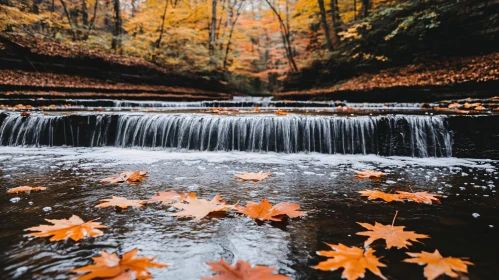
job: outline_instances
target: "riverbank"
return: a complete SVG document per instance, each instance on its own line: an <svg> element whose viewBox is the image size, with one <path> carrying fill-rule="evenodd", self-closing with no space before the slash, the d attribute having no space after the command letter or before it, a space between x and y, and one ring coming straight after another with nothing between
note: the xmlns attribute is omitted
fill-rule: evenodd
<svg viewBox="0 0 499 280"><path fill-rule="evenodd" d="M136 57L115 54L98 50L85 48L75 45L69 45L33 37L25 37L0 34L0 96L21 97L25 96L32 97L110 98L129 99L150 99L176 101L221 100L231 99L230 89L222 82L216 79L218 73L194 73L180 72L172 65L158 65Z"/></svg>
<svg viewBox="0 0 499 280"><path fill-rule="evenodd" d="M317 88L304 90L281 92L274 94L274 99L285 100L341 100L345 99L356 102L428 102L446 99L477 98L496 96L499 83L499 52L489 54L464 57L447 58L442 60L391 68L374 73L363 73L356 77L340 82L333 86L325 88Z"/></svg>

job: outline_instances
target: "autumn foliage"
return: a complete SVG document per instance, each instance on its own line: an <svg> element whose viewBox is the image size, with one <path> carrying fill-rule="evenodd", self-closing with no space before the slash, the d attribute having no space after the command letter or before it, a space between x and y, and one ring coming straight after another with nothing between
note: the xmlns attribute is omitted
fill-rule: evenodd
<svg viewBox="0 0 499 280"><path fill-rule="evenodd" d="M62 219L58 220L54 219L47 219L45 220L53 225L41 225L32 227L25 230L34 232L28 234L25 236L44 237L50 237L51 235L50 241L56 241L68 239L71 239L75 241L79 241L81 239L89 237L95 237L103 235L103 232L98 229L105 228L105 226L98 222L91 221L85 222L79 217L74 215L68 219Z"/></svg>
<svg viewBox="0 0 499 280"><path fill-rule="evenodd" d="M251 267L250 263L240 260L239 259L233 267L222 259L217 262L209 262L208 264L216 275L209 277L204 277L200 279L205 280L260 280L258 279L267 280L283 280L291 278L281 275L275 274L270 274L277 268L262 266L258 265L254 267Z"/></svg>
<svg viewBox="0 0 499 280"><path fill-rule="evenodd" d="M163 263L154 262L155 257L135 257L138 253L139 249L133 249L133 250L126 252L121 259L120 259L116 253L110 254L102 250L100 255L92 258L95 263L89 265L71 270L72 273L85 274L78 277L79 280L102 279L149 279L153 276L149 273L148 268L164 268L169 266Z"/></svg>

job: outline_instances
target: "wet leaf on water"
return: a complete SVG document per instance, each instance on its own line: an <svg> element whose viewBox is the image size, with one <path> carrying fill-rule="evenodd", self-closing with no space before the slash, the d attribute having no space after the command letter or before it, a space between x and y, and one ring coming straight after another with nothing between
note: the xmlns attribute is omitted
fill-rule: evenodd
<svg viewBox="0 0 499 280"><path fill-rule="evenodd" d="M49 241L55 241L64 240L69 238L75 241L79 241L81 239L89 237L95 237L103 235L103 232L97 229L104 228L106 227L98 222L91 221L85 222L79 217L73 214L69 219L46 219L47 222L52 223L52 225L41 225L33 227L26 229L28 231L38 231L27 234L25 236L46 237L52 236Z"/></svg>
<svg viewBox="0 0 499 280"><path fill-rule="evenodd" d="M386 242L386 248L390 249L392 247L403 248L407 248L408 245L412 245L411 241L420 242L416 239L423 238L429 238L429 236L424 234L419 234L413 231L404 231L405 226L394 226L395 219L397 214L395 214L392 225L384 225L377 222L373 225L366 223L362 223L358 222L358 224L370 231L358 232L355 234L359 235L366 236L370 237L364 242L364 247L367 247L376 240L380 239L384 239Z"/></svg>
<svg viewBox="0 0 499 280"><path fill-rule="evenodd" d="M402 260L405 262L412 263L416 263L420 265L426 265L424 269L424 274L427 279L432 280L443 274L445 274L450 277L456 278L460 275L455 271L467 273L467 265L473 265L473 263L464 260L459 258L449 257L444 258L437 249L432 253L423 251L419 253L413 253L407 252L407 254L413 258Z"/></svg>
<svg viewBox="0 0 499 280"><path fill-rule="evenodd" d="M286 202L282 202L274 206L265 199L261 199L260 203L248 201L246 207L240 206L235 206L239 213L246 215L251 218L261 220L281 221L285 216L292 218L298 217L306 215L306 212L298 211L301 207L297 204L291 204Z"/></svg>
<svg viewBox="0 0 499 280"><path fill-rule="evenodd" d="M209 214L213 212L222 212L227 210L233 207L233 205L226 205L225 201L221 200L221 195L217 194L211 201L204 199L198 199L194 193L190 193L184 203L179 202L172 205L174 207L178 209L183 209L183 211L176 213L170 214L170 216L185 217L190 216L194 217L194 220L199 220L203 218Z"/></svg>
<svg viewBox="0 0 499 280"><path fill-rule="evenodd" d="M278 110L274 113L277 115L287 115L291 112L283 110L282 110Z"/></svg>
<svg viewBox="0 0 499 280"><path fill-rule="evenodd" d="M240 260L233 266L226 262L222 258L217 262L210 262L206 263L211 267L211 269L216 275L209 277L204 277L200 280L280 280L291 279L288 277L283 275L275 274L270 274L277 268L275 267L259 266L251 267L250 263Z"/></svg>
<svg viewBox="0 0 499 280"><path fill-rule="evenodd" d="M133 249L133 250L126 252L121 259L120 259L116 253L110 254L102 250L100 255L92 258L95 263L82 267L71 270L70 272L77 273L88 273L78 277L79 280L102 279L117 279L121 280L130 279L149 279L153 276L149 273L148 268L163 268L168 267L168 264L154 262L155 257L136 257L139 249Z"/></svg>
<svg viewBox="0 0 499 280"><path fill-rule="evenodd" d="M358 178L379 178L387 174L385 174L385 173L372 170L367 170L363 171L355 171L356 175L355 177Z"/></svg>
<svg viewBox="0 0 499 280"><path fill-rule="evenodd" d="M333 271L343 267L342 278L349 280L354 280L360 278L364 278L366 269L371 271L374 274L383 279L387 279L382 274L379 267L386 267L386 265L380 262L378 258L374 255L375 251L371 247L364 251L363 249L356 247L348 247L342 244L336 245L325 243L333 249L333 251L318 251L317 254L329 258L325 261L321 262L313 268L325 271Z"/></svg>
<svg viewBox="0 0 499 280"><path fill-rule="evenodd" d="M123 197L112 196L112 198L110 199L103 199L99 201L104 203L102 203L97 205L94 207L103 208L113 206L125 209L128 207L141 207L146 202L142 200L129 200Z"/></svg>
<svg viewBox="0 0 499 280"><path fill-rule="evenodd" d="M271 174L270 172L266 172L261 171L257 172L245 172L242 174L237 174L234 176L236 179L240 179L244 181L248 181L259 182L271 176Z"/></svg>
<svg viewBox="0 0 499 280"><path fill-rule="evenodd" d="M383 200L387 202L398 201L403 202L403 199L400 198L398 194L391 194L376 190L365 190L363 191L359 191L357 192L361 194L361 196L366 196L370 200L382 199Z"/></svg>
<svg viewBox="0 0 499 280"><path fill-rule="evenodd" d="M184 192L179 193L175 191L169 190L171 191L163 192L157 192L155 196L148 200L149 203L159 202L163 204L168 204L176 202L181 202L185 201L188 197L188 195Z"/></svg>
<svg viewBox="0 0 499 280"><path fill-rule="evenodd" d="M448 105L448 108L451 109L456 109L462 106L461 104L457 103L452 103Z"/></svg>
<svg viewBox="0 0 499 280"><path fill-rule="evenodd" d="M19 187L8 189L8 194L13 194L23 192L37 191L41 190L45 190L48 188L40 186L35 187L25 186L21 186Z"/></svg>
<svg viewBox="0 0 499 280"><path fill-rule="evenodd" d="M148 177L148 172L144 171L140 171L139 170L135 171L130 171L124 172L115 177L106 178L101 180L100 182L105 183L121 183L125 182L130 183L137 183L142 182L144 178Z"/></svg>
<svg viewBox="0 0 499 280"><path fill-rule="evenodd" d="M429 192L409 192L397 191L398 196L402 199L404 199L410 201L419 203L432 204L432 202L434 202L438 204L441 204L440 200L436 197L441 197L442 195L427 193Z"/></svg>

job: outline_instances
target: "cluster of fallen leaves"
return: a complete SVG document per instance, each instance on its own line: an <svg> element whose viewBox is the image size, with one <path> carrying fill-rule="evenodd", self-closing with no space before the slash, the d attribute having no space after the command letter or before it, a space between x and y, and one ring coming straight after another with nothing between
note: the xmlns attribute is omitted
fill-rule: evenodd
<svg viewBox="0 0 499 280"><path fill-rule="evenodd" d="M364 278L367 269L382 279L387 279L382 273L380 268L386 267L375 254L375 250L369 247L373 242L380 239L385 241L387 250L395 246L398 249L406 249L413 244L410 242L421 242L417 239L431 238L427 235L417 233L413 231L405 231L403 226L394 226L397 213L395 216L391 225L384 225L375 221L374 225L367 223L357 223L361 226L369 230L355 233L369 238L364 242L364 248L354 247L349 247L340 243L336 245L326 243L333 251L318 251L317 254L329 258L319 263L313 268L326 271L334 271L343 267L342 278L349 280ZM432 280L441 275L445 274L451 277L458 277L458 272L467 272L467 266L474 264L461 258L447 257L443 258L437 249L433 253L423 251L419 253L415 253L407 252L406 254L412 258L404 259L403 262L425 265L424 272L425 277Z"/></svg>
<svg viewBox="0 0 499 280"><path fill-rule="evenodd" d="M278 93L274 95L283 98L291 98L296 95L312 95L343 91L366 91L378 88L402 87L427 86L437 86L470 82L481 82L499 80L499 52L489 54L466 57L458 57L441 61L431 61L424 63L391 68L375 73L365 73L357 77L352 78L341 84L328 88L314 89L303 91L294 91Z"/></svg>
<svg viewBox="0 0 499 280"><path fill-rule="evenodd" d="M283 202L273 205L266 199L261 199L259 203L248 201L245 206L226 203L218 193L210 200L198 198L195 193L178 192L171 190L164 192L157 192L155 196L147 200L130 200L126 198L114 196L110 199L102 199L96 208L113 207L124 209L128 207L142 207L147 203L158 203L174 207L178 212L169 215L179 217L191 217L195 220L200 220L211 214L232 211L249 217L254 220L280 222L285 218L294 218L308 215L296 204ZM405 226L395 226L396 213L391 225L362 223L357 223L367 230L355 234L368 237L364 244L364 248L347 246L342 244L326 244L333 250L316 252L318 255L329 258L313 267L320 270L329 271L343 268L342 277L348 280L363 278L367 270L383 279L387 279L379 269L387 266L375 254L375 250L369 247L377 240L384 240L387 248L407 249L420 239L431 238L427 235L405 230ZM147 268L163 268L169 265L153 261L155 257L136 257L139 249L133 249L120 257L115 253L102 252L99 256L92 258L95 263L74 269L69 272L81 274L78 279L110 278L115 279L144 279L153 278ZM25 236L42 237L50 237L50 241L57 241L69 239L76 241L86 238L100 236L104 234L100 229L107 227L93 219L86 222L74 214L68 219L46 219L51 225L41 225L25 229L30 232ZM474 264L461 258L443 257L437 249L433 253L423 251L418 253L406 252L411 257L402 261L425 265L424 274L426 278L432 280L443 274L454 277L467 272L467 266ZM274 267L259 266L251 267L250 263L239 260L232 266L221 259L219 262L207 262L215 275L204 279L290 279L284 275L272 274ZM434 202L439 203L438 195L421 192L412 193L399 191L393 194L374 190L366 190L359 192L370 199L381 199L387 202L398 201L410 201L430 204ZM117 176L100 180L105 183L140 183L147 177L148 172L138 170L121 173ZM269 177L271 172L259 172L237 174L234 178L246 181L259 182ZM372 170L356 171L356 177L372 179L381 177L387 174ZM8 193L28 192L35 190L45 190L45 187L33 187L24 186L10 189Z"/></svg>
<svg viewBox="0 0 499 280"><path fill-rule="evenodd" d="M285 217L293 218L305 216L307 212L301 211L298 204L283 202L273 205L263 198L259 203L248 201L245 206L227 204L218 193L212 200L198 198L195 193L178 192L171 190L164 192L159 192L153 197L148 200L132 200L122 197L113 196L109 199L102 199L100 204L94 206L99 208L112 207L123 209L130 207L141 207L148 203L160 203L164 205L168 204L180 211L169 215L179 217L191 217L195 220L199 220L213 213L233 211L256 220L281 222ZM76 279L148 279L152 277L147 268L161 268L168 267L168 264L154 262L154 257L136 257L138 248L125 253L121 259L116 253L101 252L99 256L92 258L95 263L69 271L81 275ZM70 239L76 242L82 239L101 236L105 234L100 230L107 227L96 220L86 221L73 214L69 219L46 219L49 225L45 224L25 229L30 232L25 236L40 237L50 237L50 241L58 241ZM252 268L250 263L240 260L233 266L221 259L220 261L207 263L212 269L214 276L202 278L205 279L290 279L284 275L272 274L276 267L257 266ZM115 177L107 178L99 181L105 183L140 183L147 177L148 172L138 170L120 173ZM270 176L270 172L245 172L240 179L256 182L262 181ZM16 188L9 189L7 193L27 192L37 190L45 190L45 187L33 187L24 186Z"/></svg>

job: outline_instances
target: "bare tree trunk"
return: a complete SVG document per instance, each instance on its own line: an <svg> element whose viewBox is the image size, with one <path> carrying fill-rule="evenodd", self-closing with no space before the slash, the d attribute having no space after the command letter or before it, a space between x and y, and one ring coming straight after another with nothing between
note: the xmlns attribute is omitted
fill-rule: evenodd
<svg viewBox="0 0 499 280"><path fill-rule="evenodd" d="M356 0L353 1L354 16L354 20L358 19L357 18L357 13L356 8L357 10L357 5Z"/></svg>
<svg viewBox="0 0 499 280"><path fill-rule="evenodd" d="M295 62L293 58L293 54L290 41L290 31L288 27L277 10L275 8L269 1L270 0L265 0L265 1L269 6L278 19L280 25L281 33L282 38L286 53L290 66L291 70L294 71L298 71L298 69Z"/></svg>
<svg viewBox="0 0 499 280"><path fill-rule="evenodd" d="M368 15L368 14L370 7L371 4L369 0L361 0L362 2L361 13L360 17L363 18L367 17Z"/></svg>
<svg viewBox="0 0 499 280"><path fill-rule="evenodd" d="M81 0L81 6L82 18L82 22L84 26L88 26L88 15L87 11L86 0Z"/></svg>
<svg viewBox="0 0 499 280"><path fill-rule="evenodd" d="M73 41L76 40L76 35L73 28L71 18L69 13L67 9L67 7L64 1L65 0L60 0L60 1L62 5L66 16L71 29L70 30L72 37Z"/></svg>
<svg viewBox="0 0 499 280"><path fill-rule="evenodd" d="M234 29L240 14L241 14L241 10L243 7L245 3L244 0L243 0L237 9L236 15L234 20L235 21L231 22L231 27L228 39L228 44L227 42L226 50L223 62L223 69L226 69L227 67L227 63L229 52L230 52L231 40L233 33Z"/></svg>
<svg viewBox="0 0 499 280"><path fill-rule="evenodd" d="M217 0L212 0L212 14L210 30L210 41L209 48L210 56L213 56L214 54L215 47L216 43L215 33L216 25L216 16L217 4Z"/></svg>
<svg viewBox="0 0 499 280"><path fill-rule="evenodd" d="M160 30L160 33L155 45L155 48L159 48L160 46L163 35L165 24L166 15L168 7L169 0L165 0L165 6L164 11L162 17L162 22Z"/></svg>
<svg viewBox="0 0 499 280"><path fill-rule="evenodd" d="M318 4L320 9L321 19L324 29L325 36L326 40L327 47L329 51L333 51L333 45L331 41L330 35L329 26L327 22L326 13L324 5L324 0L318 0Z"/></svg>
<svg viewBox="0 0 499 280"><path fill-rule="evenodd" d="M339 40L338 34L341 30L341 19L339 15L338 0L330 0L330 6L332 21L333 38L332 39L334 45L336 43L340 41Z"/></svg>
<svg viewBox="0 0 499 280"><path fill-rule="evenodd" d="M121 37L122 29L122 22L121 13L120 0L114 0L114 10L115 14L114 23L113 37L112 40L112 49L116 50L121 49L122 43Z"/></svg>
<svg viewBox="0 0 499 280"><path fill-rule="evenodd" d="M93 27L95 22L96 16L99 0L96 0L95 4L94 5L94 9L92 19L90 20L90 24L88 26L87 33L85 37L88 38L89 34Z"/></svg>

